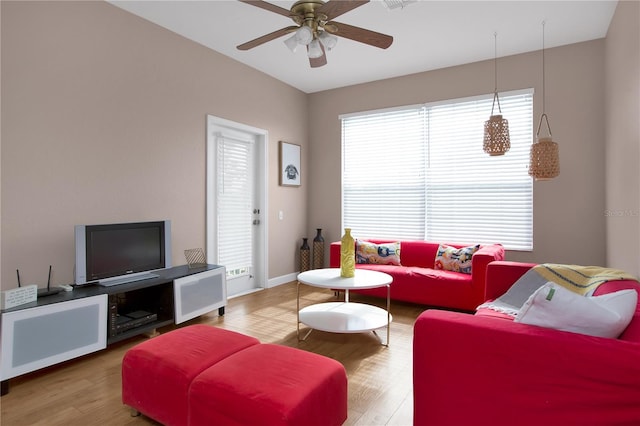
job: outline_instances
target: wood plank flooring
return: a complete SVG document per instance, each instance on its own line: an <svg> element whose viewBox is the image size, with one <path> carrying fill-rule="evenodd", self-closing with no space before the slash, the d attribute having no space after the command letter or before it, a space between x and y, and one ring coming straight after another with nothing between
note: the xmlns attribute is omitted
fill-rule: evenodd
<svg viewBox="0 0 640 426"><path fill-rule="evenodd" d="M296 330L296 282L287 284L230 299L223 317L217 317L217 311L181 325L204 323L254 336L264 342L281 344L328 356L341 362L347 370L349 386L348 417L345 425L361 426L380 425L410 426L412 422L412 344L413 322L423 310L424 306L392 302L391 311L393 317L389 347L384 347L373 333L345 334L328 333L314 330L305 341L298 342ZM0 399L1 411L0 418L2 426L26 425L66 426L84 425L156 425L154 421L143 416L131 418L129 408L121 403L121 359L128 349L147 338L140 336L111 346L99 352L11 380L9 393ZM301 307L314 303L336 300L334 292L300 285ZM351 300L369 303L384 307L386 302L380 299L352 295ZM175 327L171 326L158 330L165 333ZM383 339L387 336L383 328L379 333ZM301 335L307 328L301 324Z"/></svg>

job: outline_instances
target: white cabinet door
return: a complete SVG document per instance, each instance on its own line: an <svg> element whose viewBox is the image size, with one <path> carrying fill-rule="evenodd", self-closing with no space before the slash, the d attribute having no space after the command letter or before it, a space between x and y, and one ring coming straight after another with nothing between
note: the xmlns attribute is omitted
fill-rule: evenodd
<svg viewBox="0 0 640 426"><path fill-rule="evenodd" d="M226 271L224 267L220 267L212 270L192 275L174 280L175 323L178 324L225 306L227 302L226 275Z"/></svg>
<svg viewBox="0 0 640 426"><path fill-rule="evenodd" d="M1 337L0 379L4 380L102 349L106 348L107 320L107 295L106 294L20 310L2 314Z"/></svg>

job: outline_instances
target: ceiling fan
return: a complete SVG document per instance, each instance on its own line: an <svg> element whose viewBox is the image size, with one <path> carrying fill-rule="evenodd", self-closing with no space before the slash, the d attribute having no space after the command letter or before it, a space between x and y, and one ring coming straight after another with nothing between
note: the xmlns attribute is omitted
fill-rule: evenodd
<svg viewBox="0 0 640 426"><path fill-rule="evenodd" d="M248 50L285 35L294 33L289 39L285 40L285 44L293 51L300 45L306 46L311 68L321 67L327 63L325 48L330 51L337 42L337 36L349 39L383 49L389 48L393 41L394 37L373 31L333 21L337 17L369 2L369 0L330 0L326 2L319 0L299 0L288 10L265 1L257 0L239 0L239 1L291 18L297 26L290 26L280 29L237 46L238 50Z"/></svg>

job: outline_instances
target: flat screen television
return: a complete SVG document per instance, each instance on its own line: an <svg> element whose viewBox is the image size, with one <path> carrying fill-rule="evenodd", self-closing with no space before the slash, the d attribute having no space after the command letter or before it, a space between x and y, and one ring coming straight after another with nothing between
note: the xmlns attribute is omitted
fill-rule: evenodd
<svg viewBox="0 0 640 426"><path fill-rule="evenodd" d="M169 220L163 221L109 224L85 225L75 225L75 284L79 285L94 282L107 286L157 277L153 271L171 267L171 225Z"/></svg>

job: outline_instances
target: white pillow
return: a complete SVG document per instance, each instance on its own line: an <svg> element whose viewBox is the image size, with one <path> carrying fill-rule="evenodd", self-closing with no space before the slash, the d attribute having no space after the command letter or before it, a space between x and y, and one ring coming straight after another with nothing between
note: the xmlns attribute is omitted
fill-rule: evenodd
<svg viewBox="0 0 640 426"><path fill-rule="evenodd" d="M601 337L617 338L625 329L631 321L637 306L638 294L633 288L597 296L583 296L550 282L548 282L533 293L519 311L513 321L561 330Z"/></svg>

